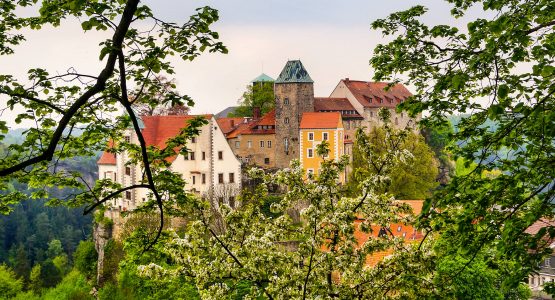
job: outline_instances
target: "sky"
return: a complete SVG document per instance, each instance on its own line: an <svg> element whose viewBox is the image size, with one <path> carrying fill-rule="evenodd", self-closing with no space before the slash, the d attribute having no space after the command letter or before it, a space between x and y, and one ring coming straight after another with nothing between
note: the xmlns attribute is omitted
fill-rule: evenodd
<svg viewBox="0 0 555 300"><path fill-rule="evenodd" d="M219 10L220 19L213 27L229 50L228 54L204 54L192 62L185 62L174 59L178 92L193 97L196 104L192 110L194 114L219 112L227 107L236 105L251 80L263 73L276 79L288 59L300 59L314 81L315 96L328 96L341 79L371 80L373 73L369 63L375 45L388 42L380 33L371 30L370 25L372 21L418 4L426 6L429 11L422 20L429 25L444 24L463 26L465 19L453 21L449 13L450 5L442 0L356 0L350 1L312 0L282 1L274 0L218 0L214 1L146 0L158 18L179 23L184 23L197 7L208 5ZM24 76L27 68L42 67L53 73L61 73L73 66L77 71L98 74L104 64L98 60L99 48L98 44L106 38L106 34L91 32L84 33L76 21L66 21L59 27L27 32L27 41L17 47L15 55L0 56L0 74L14 74L19 77ZM477 17L481 11L475 10L469 17Z"/></svg>

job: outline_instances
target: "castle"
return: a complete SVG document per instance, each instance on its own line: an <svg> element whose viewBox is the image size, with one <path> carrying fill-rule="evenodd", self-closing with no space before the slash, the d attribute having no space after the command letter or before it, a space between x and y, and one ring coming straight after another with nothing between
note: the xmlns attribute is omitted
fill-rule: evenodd
<svg viewBox="0 0 555 300"><path fill-rule="evenodd" d="M264 74L253 80L253 86L263 82L274 82L275 109L262 117L256 107L252 119L232 118L223 117L216 120L223 130L234 153L243 163L255 165L268 169L288 167L292 159L299 159L307 172L318 173L319 158L315 156L315 147L325 139L330 145L330 153L335 159L344 154L351 154L355 130L364 126L368 131L381 123L377 111L382 108L390 109L392 125L398 128L404 128L414 122L405 112L396 112L395 107L412 95L403 85L398 84L385 91L389 83L342 79L328 97L314 97L314 82L300 60L292 60L287 62L276 80Z"/></svg>

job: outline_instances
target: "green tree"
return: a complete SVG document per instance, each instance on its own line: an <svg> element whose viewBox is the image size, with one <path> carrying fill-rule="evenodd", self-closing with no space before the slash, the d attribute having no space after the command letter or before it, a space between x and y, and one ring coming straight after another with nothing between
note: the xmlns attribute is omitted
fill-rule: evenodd
<svg viewBox="0 0 555 300"><path fill-rule="evenodd" d="M485 247L497 250L495 257L516 263L517 268L502 273L503 285L516 287L532 271L538 268L538 260L551 250L543 240L555 237L555 228L549 227L535 235L524 234L526 228L542 218L553 219L555 190L554 179L555 121L555 3L549 0L529 1L497 0L493 1L453 0L451 12L454 18L465 17L471 19L463 28L447 25L428 26L419 19L428 10L421 6L392 14L387 18L374 21L372 27L391 37L391 43L376 46L371 62L375 70L375 79L402 82L415 88L415 95L400 105L402 109L408 110L411 115L427 111L420 124L425 127L444 126L446 115L466 113L457 125L457 131L451 137L449 151L456 157L462 157L473 169L466 175L456 177L427 204L422 221L424 228L449 237L447 247L466 253L477 253ZM482 8L486 17L472 18L466 14L471 7ZM483 171L498 170L499 176L482 176Z"/></svg>
<svg viewBox="0 0 555 300"><path fill-rule="evenodd" d="M35 293L39 293L42 287L41 274L41 266L40 264L36 264L31 270L29 278L29 289L35 292Z"/></svg>
<svg viewBox="0 0 555 300"><path fill-rule="evenodd" d="M59 240L53 239L55 240L52 240L48 243L47 256L52 259L56 257L61 255L63 252L61 241Z"/></svg>
<svg viewBox="0 0 555 300"><path fill-rule="evenodd" d="M275 104L273 82L256 82L246 87L246 90L239 101L239 105L234 112L230 114L230 117L253 117L253 112L255 108L260 109L261 113L264 114L270 111L274 108Z"/></svg>
<svg viewBox="0 0 555 300"><path fill-rule="evenodd" d="M164 149L148 149L133 107L136 100L161 90L157 76L175 73L173 65L169 61L171 56L177 56L184 60L193 60L204 51L226 53L227 49L218 41L219 35L209 27L220 18L217 11L209 7L202 7L181 24L167 22L156 17L148 6L138 0L118 1L33 1L3 1L0 13L0 55L12 55L16 46L24 42L26 30L37 30L50 25L56 27L64 20L75 19L85 31L99 31L110 37L100 44L99 57L101 71L97 74L78 73L76 66L68 68L68 72L53 75L43 68L33 68L28 71L28 78L20 80L9 74L0 74L0 95L7 98L2 108L11 112L5 114L17 123L27 119L32 119L37 126L27 130L24 141L6 147L10 154L0 160L0 190L0 213L12 211L12 205L25 198L49 198L48 205L64 204L73 207L89 206L84 212L89 213L109 199L120 196L122 187L108 180L100 181L94 186L88 186L77 172L67 172L58 167L60 163L79 157L94 156L105 148L109 138L117 142L116 152L128 151L133 163L140 165L145 171L144 181L128 188L148 188L152 196L148 207L157 206L161 215L174 199L160 196L172 188L163 185L177 176L166 171L167 163L165 158L176 155L175 149L182 149L190 136L198 134L198 127L206 123L204 119L193 120L187 128ZM156 100L158 105L192 105L191 98L173 93L165 93L163 98ZM48 189L52 186L76 190L74 197L58 197ZM123 131L131 128L138 134L139 146L125 142ZM15 181L27 184L30 194L9 190L9 183ZM0 121L0 129L4 134L7 129L6 119ZM114 117L121 106L126 111L122 117ZM81 135L72 134L78 127ZM160 217L160 232L164 219ZM152 29L145 32L145 24Z"/></svg>
<svg viewBox="0 0 555 300"><path fill-rule="evenodd" d="M86 278L91 279L96 276L98 254L95 248L94 241L81 241L78 246L76 250L73 254L73 260L74 266L81 274L85 275Z"/></svg>
<svg viewBox="0 0 555 300"><path fill-rule="evenodd" d="M384 189L376 192L389 192L398 199L425 199L430 196L433 189L437 186L438 164L432 151L424 141L423 137L409 129L400 130L392 127L386 110L381 110L379 113L383 120L383 126L375 127L367 134L361 128L357 131L355 143L353 147L352 173L347 187L351 195L355 196L360 194L362 190L360 185L368 176L380 173L387 164L387 159L393 159L393 149L401 151L407 151L407 161L403 164L397 164L390 172L389 181L384 185Z"/></svg>
<svg viewBox="0 0 555 300"><path fill-rule="evenodd" d="M15 273L9 268L5 265L0 265L0 297L6 298L10 298L14 297L22 290L23 286L23 281L17 278Z"/></svg>

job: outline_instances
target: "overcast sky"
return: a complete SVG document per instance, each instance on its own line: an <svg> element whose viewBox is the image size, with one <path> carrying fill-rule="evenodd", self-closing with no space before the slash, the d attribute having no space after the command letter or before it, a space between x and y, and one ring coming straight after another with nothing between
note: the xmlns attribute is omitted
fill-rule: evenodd
<svg viewBox="0 0 555 300"><path fill-rule="evenodd" d="M300 59L315 82L315 96L328 96L341 78L372 80L372 71L368 63L375 45L386 42L379 33L370 30L370 23L375 19L384 18L393 12L406 9L419 3L430 9L424 20L429 24L449 24L454 21L449 14L450 6L441 0L362 0L358 1L306 0L289 1L265 0L169 1L151 0L146 1L159 18L181 23L187 20L196 7L209 5L219 10L221 18L214 27L229 50L229 54L204 54L192 62L183 62L176 59L176 72L175 77L179 91L192 97L196 101L193 113L216 113L229 106L235 105L251 80L263 72L275 79L288 59ZM76 22L65 22L61 28L53 29L49 28L27 34L27 42L16 49L17 54L0 58L0 73L22 76L29 67L46 67L51 73L62 72L73 66L79 71L97 74L103 65L98 60L99 43L106 37L94 32L85 34ZM459 25L464 24L462 20L458 20ZM480 13L476 10L473 17Z"/></svg>

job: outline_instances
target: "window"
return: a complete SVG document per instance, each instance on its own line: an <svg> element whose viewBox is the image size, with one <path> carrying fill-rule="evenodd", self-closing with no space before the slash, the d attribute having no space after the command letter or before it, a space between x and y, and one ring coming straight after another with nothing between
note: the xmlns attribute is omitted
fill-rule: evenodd
<svg viewBox="0 0 555 300"><path fill-rule="evenodd" d="M202 184L206 184L206 174L202 174L201 176Z"/></svg>
<svg viewBox="0 0 555 300"><path fill-rule="evenodd" d="M218 151L218 158L219 160L223 160L223 151Z"/></svg>
<svg viewBox="0 0 555 300"><path fill-rule="evenodd" d="M547 268L548 267L550 266L550 258L546 258L544 264Z"/></svg>
<svg viewBox="0 0 555 300"><path fill-rule="evenodd" d="M129 167L125 167L125 175L131 175L131 168Z"/></svg>
<svg viewBox="0 0 555 300"><path fill-rule="evenodd" d="M124 140L126 143L130 143L130 136L126 136L125 135Z"/></svg>
<svg viewBox="0 0 555 300"><path fill-rule="evenodd" d="M190 157L190 160L195 160L195 152L191 152L189 153Z"/></svg>
<svg viewBox="0 0 555 300"><path fill-rule="evenodd" d="M308 139L309 141L313 141L314 139L314 133L313 132L309 132L308 135Z"/></svg>
<svg viewBox="0 0 555 300"><path fill-rule="evenodd" d="M218 176L218 183L222 184L223 182L224 184L224 175L223 173L219 173Z"/></svg>
<svg viewBox="0 0 555 300"><path fill-rule="evenodd" d="M248 148L252 148L252 141L248 141Z"/></svg>
<svg viewBox="0 0 555 300"><path fill-rule="evenodd" d="M222 197L218 197L218 202L221 207L223 204L224 198Z"/></svg>
<svg viewBox="0 0 555 300"><path fill-rule="evenodd" d="M289 143L288 138L284 138L284 149L286 154L288 154L289 147Z"/></svg>
<svg viewBox="0 0 555 300"><path fill-rule="evenodd" d="M402 229L402 226L398 226L397 230L399 233Z"/></svg>
<svg viewBox="0 0 555 300"><path fill-rule="evenodd" d="M202 160L206 160L206 154L203 150L202 155Z"/></svg>
<svg viewBox="0 0 555 300"><path fill-rule="evenodd" d="M307 173L309 176L314 174L314 169L310 168L308 170L307 168Z"/></svg>
<svg viewBox="0 0 555 300"><path fill-rule="evenodd" d="M231 208L235 208L235 197L229 197L229 205Z"/></svg>
<svg viewBox="0 0 555 300"><path fill-rule="evenodd" d="M345 123L346 127L345 125L346 129L350 129L350 121L346 121Z"/></svg>
<svg viewBox="0 0 555 300"><path fill-rule="evenodd" d="M234 173L229 173L229 183L235 183L235 180Z"/></svg>
<svg viewBox="0 0 555 300"><path fill-rule="evenodd" d="M271 148L272 146L272 142L271 141L267 141L267 148Z"/></svg>
<svg viewBox="0 0 555 300"><path fill-rule="evenodd" d="M289 118L286 117L284 120L285 125L286 124L289 124Z"/></svg>
<svg viewBox="0 0 555 300"><path fill-rule="evenodd" d="M374 116L374 112L370 112L370 117L373 117Z"/></svg>
<svg viewBox="0 0 555 300"><path fill-rule="evenodd" d="M127 200L130 200L132 198L132 194L131 191L126 191L125 195Z"/></svg>
<svg viewBox="0 0 555 300"><path fill-rule="evenodd" d="M290 103L288 98L285 98L284 101L284 105L289 105Z"/></svg>
<svg viewBox="0 0 555 300"><path fill-rule="evenodd" d="M323 132L322 136L322 140L327 141L328 139L328 132Z"/></svg>
<svg viewBox="0 0 555 300"><path fill-rule="evenodd" d="M404 113L402 111L400 115L401 115L401 118L404 118Z"/></svg>
<svg viewBox="0 0 555 300"><path fill-rule="evenodd" d="M192 137L191 139L191 143L196 143L196 137Z"/></svg>
<svg viewBox="0 0 555 300"><path fill-rule="evenodd" d="M398 119L399 118L395 118L395 125L398 125L399 124Z"/></svg>
<svg viewBox="0 0 555 300"><path fill-rule="evenodd" d="M265 158L264 161L264 163L268 165L269 163L270 165L270 158Z"/></svg>
<svg viewBox="0 0 555 300"><path fill-rule="evenodd" d="M235 141L235 147L236 149L240 148L240 141Z"/></svg>
<svg viewBox="0 0 555 300"><path fill-rule="evenodd" d="M264 148L265 144L265 142L264 141L260 141L259 144L260 144L260 148Z"/></svg>
<svg viewBox="0 0 555 300"><path fill-rule="evenodd" d="M196 176L192 176L192 183L193 185L196 184Z"/></svg>
<svg viewBox="0 0 555 300"><path fill-rule="evenodd" d="M314 149L311 148L307 149L307 156L308 158L312 158L313 156L313 150Z"/></svg>

